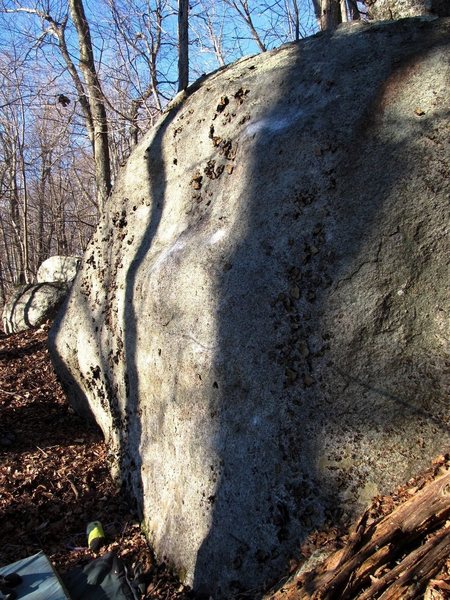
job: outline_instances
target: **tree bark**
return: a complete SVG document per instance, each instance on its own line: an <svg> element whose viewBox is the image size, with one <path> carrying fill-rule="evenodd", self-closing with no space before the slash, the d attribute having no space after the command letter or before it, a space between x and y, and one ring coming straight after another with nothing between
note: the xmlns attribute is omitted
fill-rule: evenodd
<svg viewBox="0 0 450 600"><path fill-rule="evenodd" d="M336 28L338 24L342 22L342 17L340 5L340 0L321 0L320 27L322 31L327 30L332 30Z"/></svg>
<svg viewBox="0 0 450 600"><path fill-rule="evenodd" d="M305 575L303 584L296 599L327 600L338 598L342 600L378 598L385 600L413 598L429 579L437 573L450 550L450 528L446 522L450 516L450 472L427 485L427 486L398 507L390 514L367 526L367 513L361 518L345 547L330 557L318 572ZM431 535L425 544L419 544L425 534ZM392 569L385 568L392 563L398 563Z"/></svg>
<svg viewBox="0 0 450 600"><path fill-rule="evenodd" d="M73 62L66 43L65 35L65 31L67 20L60 24L55 23L49 16L47 20L51 19L51 29L58 41L59 48L75 86L78 94L78 98L84 115L86 127L89 139L91 143L93 152L95 152L94 141L94 125L89 100L78 72Z"/></svg>
<svg viewBox="0 0 450 600"><path fill-rule="evenodd" d="M84 11L82 0L69 0L70 13L77 32L80 54L80 66L86 85L90 110L92 116L95 169L98 203L100 208L104 205L111 191L111 177L108 134L108 126L105 105L105 101L96 69L94 59L89 27Z"/></svg>
<svg viewBox="0 0 450 600"><path fill-rule="evenodd" d="M293 0L294 22L294 27L295 31L294 38L296 42L300 39L300 14L298 2L297 0Z"/></svg>
<svg viewBox="0 0 450 600"><path fill-rule="evenodd" d="M189 46L188 23L188 18L189 4L188 0L178 0L178 92L186 89L189 82Z"/></svg>
<svg viewBox="0 0 450 600"><path fill-rule="evenodd" d="M361 19L361 15L357 4L357 0L348 0L348 6L350 15L349 16L349 20L352 21L359 20Z"/></svg>

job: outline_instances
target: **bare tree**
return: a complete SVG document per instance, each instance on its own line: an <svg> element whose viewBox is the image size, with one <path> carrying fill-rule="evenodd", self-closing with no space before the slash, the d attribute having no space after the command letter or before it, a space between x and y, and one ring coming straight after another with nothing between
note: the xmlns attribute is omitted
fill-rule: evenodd
<svg viewBox="0 0 450 600"><path fill-rule="evenodd" d="M100 207L104 205L111 191L111 175L108 139L108 125L105 106L105 100L97 73L94 58L89 26L85 14L82 0L69 0L70 13L78 35L78 41L80 53L80 69L84 77L88 93L88 100L91 116L93 131L93 143L98 201Z"/></svg>
<svg viewBox="0 0 450 600"><path fill-rule="evenodd" d="M348 22L360 19L361 16L357 0L312 0L318 24L321 30L330 30L334 29L342 22Z"/></svg>
<svg viewBox="0 0 450 600"><path fill-rule="evenodd" d="M210 10L202 10L202 15L201 15L207 34L207 40L209 40L211 51L215 57L219 66L223 67L226 63L226 58L223 46L223 24L217 29L214 24ZM196 35L200 41L201 37L201 33Z"/></svg>
<svg viewBox="0 0 450 600"><path fill-rule="evenodd" d="M271 48L283 43L290 41L296 41L314 32L314 26L312 16L311 5L300 0L272 0L269 2L264 2L265 6L261 8L261 12L265 16L267 24L265 26L266 31L265 39Z"/></svg>
<svg viewBox="0 0 450 600"><path fill-rule="evenodd" d="M234 9L224 1L208 0L200 0L191 7L189 23L190 35L190 65L192 73L198 76L224 66L243 56L239 46L239 41L230 25L235 22Z"/></svg>
<svg viewBox="0 0 450 600"><path fill-rule="evenodd" d="M189 39L188 30L189 0L178 0L178 91L186 90L189 82Z"/></svg>
<svg viewBox="0 0 450 600"><path fill-rule="evenodd" d="M108 144L108 132L104 97L98 77L94 60L90 31L85 15L82 0L69 0L70 12L77 32L80 57L80 73L75 65L68 47L66 32L68 24L68 14L63 14L58 18L51 15L47 6L25 7L15 5L13 8L4 8L2 12L33 15L40 19L43 25L43 32L38 41L39 46L47 35L51 35L56 38L58 47L68 72L71 77L78 95L78 99L84 115L86 128L92 146L96 170L97 195L99 206L104 204L111 190L111 181Z"/></svg>
<svg viewBox="0 0 450 600"><path fill-rule="evenodd" d="M27 118L23 100L20 95L20 87L23 81L22 74L12 56L5 57L9 64L3 64L3 75L0 90L2 101L2 107L0 117L0 152L2 156L2 167L0 193L0 199L8 214L8 220L3 222L3 246L10 245L9 257L12 278L15 283L26 283L30 281L28 208L29 204L28 189L26 173L26 142Z"/></svg>
<svg viewBox="0 0 450 600"><path fill-rule="evenodd" d="M317 27L315 23L313 6L310 1L294 0L222 0L228 6L234 15L239 17L239 27L236 27L235 34L241 40L245 41L245 33L260 53L290 41L296 41L317 31ZM316 10L321 11L320 6L316 6L322 0L314 0ZM244 53L252 50L251 46L246 48L242 47ZM226 37L230 37L229 26L226 30Z"/></svg>
<svg viewBox="0 0 450 600"><path fill-rule="evenodd" d="M89 147L80 136L80 130L74 109L62 108L58 101L59 94L50 72L44 79L42 71L38 76L14 54L0 55L0 252L1 258L0 289L4 298L11 286L32 281L40 263L53 253L80 253L84 248L97 220L94 179L90 166L92 159L87 160ZM89 190L88 194L83 194L83 188Z"/></svg>
<svg viewBox="0 0 450 600"><path fill-rule="evenodd" d="M257 30L254 22L253 13L253 9L250 5L248 0L225 0L236 12L239 16L244 24L248 27L252 37L261 52L265 52L267 48L260 34Z"/></svg>
<svg viewBox="0 0 450 600"><path fill-rule="evenodd" d="M338 24L342 22L341 0L312 0L318 24L321 30L331 30L336 28Z"/></svg>
<svg viewBox="0 0 450 600"><path fill-rule="evenodd" d="M166 46L171 41L167 39L167 33L163 31L164 21L170 14L171 9L165 0L148 1L144 3L128 0L105 0L111 15L110 39L113 40L120 63L117 67L122 71L122 77L118 77L114 73L114 69L109 69L110 75L123 85L124 81L123 73L129 79L124 85L130 85L129 96L129 112L128 117L131 123L136 142L140 128L138 122L138 114L141 109L145 108L153 113L155 108L158 112L162 112L161 67L159 61L162 45L162 36L164 32ZM152 105L147 105L149 100L153 101ZM144 73L148 73L148 82Z"/></svg>

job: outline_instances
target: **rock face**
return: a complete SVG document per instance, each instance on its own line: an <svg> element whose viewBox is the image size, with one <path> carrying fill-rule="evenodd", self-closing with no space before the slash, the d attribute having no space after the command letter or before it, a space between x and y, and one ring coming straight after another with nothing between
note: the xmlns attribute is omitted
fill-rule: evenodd
<svg viewBox="0 0 450 600"><path fill-rule="evenodd" d="M54 317L67 294L80 266L81 257L73 256L57 256L49 257L40 265L36 277L37 283L17 286L5 304L2 314L2 320L5 333L16 333L39 325L45 321Z"/></svg>
<svg viewBox="0 0 450 600"><path fill-rule="evenodd" d="M450 17L450 2L447 0L367 0L367 4L371 18L378 20L395 19L425 15L435 15L443 17Z"/></svg>
<svg viewBox="0 0 450 600"><path fill-rule="evenodd" d="M370 498L407 479L449 444L449 299L448 278L450 21L414 19L400 22L352 25L237 63L198 82L181 104L173 108L143 140L124 167L108 207L83 259L82 271L50 335L54 362L77 410L95 416L109 442L113 464L141 506L147 533L158 554L171 562L185 581L217 598L260 585L283 572L307 532L324 521L336 522L360 510Z"/></svg>
<svg viewBox="0 0 450 600"><path fill-rule="evenodd" d="M81 257L75 256L63 256L57 255L49 258L42 263L39 268L36 277L38 283L49 282L58 282L69 283L73 281L76 275L81 262Z"/></svg>
<svg viewBox="0 0 450 600"><path fill-rule="evenodd" d="M39 283L33 284L23 285L16 287L3 309L2 315L3 329L7 334L20 332L39 325L45 321L54 317L62 302L67 295L68 289L67 285L62 283Z"/></svg>

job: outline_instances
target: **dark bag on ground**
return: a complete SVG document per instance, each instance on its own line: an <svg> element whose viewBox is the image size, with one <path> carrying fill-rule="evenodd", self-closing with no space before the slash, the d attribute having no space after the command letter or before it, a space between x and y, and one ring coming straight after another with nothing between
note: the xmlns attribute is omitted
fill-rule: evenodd
<svg viewBox="0 0 450 600"><path fill-rule="evenodd" d="M78 568L71 571L62 577L64 584L70 595L71 600L138 600L128 580L124 563L114 552L109 552L101 557L90 562L82 568Z"/></svg>

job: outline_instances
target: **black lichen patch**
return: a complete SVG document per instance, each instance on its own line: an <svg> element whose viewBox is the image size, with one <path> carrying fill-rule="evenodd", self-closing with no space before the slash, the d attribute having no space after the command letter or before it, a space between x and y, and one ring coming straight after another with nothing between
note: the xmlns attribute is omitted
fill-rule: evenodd
<svg viewBox="0 0 450 600"><path fill-rule="evenodd" d="M115 212L112 218L112 222L114 226L120 229L121 229L127 226L126 212L124 209L120 212Z"/></svg>
<svg viewBox="0 0 450 600"><path fill-rule="evenodd" d="M197 171L192 178L190 182L191 187L195 190L200 190L202 186L202 184L203 176Z"/></svg>
<svg viewBox="0 0 450 600"><path fill-rule="evenodd" d="M234 99L238 102L239 105L243 104L244 101L249 93L249 89L243 89L241 86L234 95Z"/></svg>
<svg viewBox="0 0 450 600"><path fill-rule="evenodd" d="M228 105L229 103L229 98L226 96L223 97L222 96L216 108L216 112L218 113L222 113Z"/></svg>

